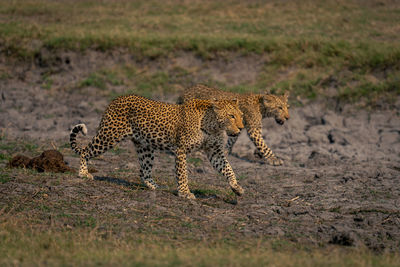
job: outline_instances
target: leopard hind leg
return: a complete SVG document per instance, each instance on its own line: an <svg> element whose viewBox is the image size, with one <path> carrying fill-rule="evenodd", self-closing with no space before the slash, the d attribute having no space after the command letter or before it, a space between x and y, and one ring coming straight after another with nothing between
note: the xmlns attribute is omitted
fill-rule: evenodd
<svg viewBox="0 0 400 267"><path fill-rule="evenodd" d="M154 159L154 148L149 145L140 143L134 140L136 139L132 139L133 142L136 148L140 166L140 177L143 184L150 189L154 190L158 188L159 187L152 178L152 170Z"/></svg>
<svg viewBox="0 0 400 267"><path fill-rule="evenodd" d="M93 158L103 153L112 148L126 137L132 135L131 129L127 128L115 129L104 127L100 127L97 133L92 140L82 151L80 159L80 163L79 176L82 177L86 177L93 180L93 175L90 174L88 170L88 163L89 159Z"/></svg>

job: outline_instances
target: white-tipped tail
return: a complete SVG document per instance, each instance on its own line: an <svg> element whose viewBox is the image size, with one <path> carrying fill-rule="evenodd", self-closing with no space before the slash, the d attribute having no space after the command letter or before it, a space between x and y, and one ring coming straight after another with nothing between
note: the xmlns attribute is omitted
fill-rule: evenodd
<svg viewBox="0 0 400 267"><path fill-rule="evenodd" d="M80 155L82 153L83 149L83 148L78 145L76 141L76 137L79 132L80 132L84 135L88 134L87 133L87 128L85 124L76 124L72 129L70 135L70 143L71 147L74 151L75 152Z"/></svg>
<svg viewBox="0 0 400 267"><path fill-rule="evenodd" d="M83 124L77 124L75 127L74 125L74 129L76 127L81 127L81 131L84 136L88 135L87 134L87 129L86 125L82 123Z"/></svg>

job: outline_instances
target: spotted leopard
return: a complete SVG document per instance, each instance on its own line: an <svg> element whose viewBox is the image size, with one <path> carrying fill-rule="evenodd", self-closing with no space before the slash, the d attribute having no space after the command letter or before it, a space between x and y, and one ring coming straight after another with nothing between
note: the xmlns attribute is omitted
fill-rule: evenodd
<svg viewBox="0 0 400 267"><path fill-rule="evenodd" d="M242 195L244 191L237 181L234 173L224 153L224 131L231 136L237 136L243 127L242 113L239 109L238 100L204 100L194 99L183 104L169 104L134 95L120 96L110 103L103 116L96 134L88 145L84 147L78 145L76 139L77 133L82 132L85 136L88 130L84 124L79 124L73 127L70 134L70 146L80 157L80 163L79 176L93 179L93 175L89 174L87 165L88 160L103 153L125 138L130 137L136 148L140 165L140 176L143 183L150 189L156 189L158 186L151 177L155 150L166 150L175 153L175 163L176 179L178 186L178 196L192 199L196 198L189 190L188 183L186 161L187 154L195 149L200 149L205 152L213 167L227 179L232 190L238 195Z"/></svg>
<svg viewBox="0 0 400 267"><path fill-rule="evenodd" d="M184 102L194 98L205 99L215 98L220 99L238 99L240 109L243 113L243 121L249 137L256 147L255 155L266 159L268 164L275 166L281 165L283 164L283 160L277 157L265 143L262 137L262 119L266 117L274 117L277 123L281 125L287 120L289 119L289 111L288 98L289 94L287 92L283 95L279 96L266 93L258 94L249 93L245 94L241 94L223 91L218 89L209 87L204 85L196 85L184 91L183 95L178 99L177 103L184 103ZM226 147L230 154L233 146L237 140L238 136L227 137L228 139Z"/></svg>

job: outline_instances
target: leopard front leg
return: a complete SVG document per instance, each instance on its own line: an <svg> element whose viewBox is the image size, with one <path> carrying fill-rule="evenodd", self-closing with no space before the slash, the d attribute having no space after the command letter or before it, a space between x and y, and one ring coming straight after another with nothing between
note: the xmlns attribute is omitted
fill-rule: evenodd
<svg viewBox="0 0 400 267"><path fill-rule="evenodd" d="M176 155L175 164L176 178L178 186L178 196L185 198L191 199L195 199L195 198L194 194L190 192L188 185L187 169L186 162L186 151L178 148L175 153Z"/></svg>
<svg viewBox="0 0 400 267"><path fill-rule="evenodd" d="M221 174L225 177L226 177L233 192L237 195L243 195L244 191L243 189L237 182L235 174L227 159L223 150L223 146L221 141L221 145L217 144L215 144L209 147L207 151L207 156L213 167Z"/></svg>
<svg viewBox="0 0 400 267"><path fill-rule="evenodd" d="M262 137L261 130L259 129L250 129L247 131L249 137L256 147L257 150L253 153L256 155L267 160L268 164L274 166L278 166L283 165L283 160L275 156L271 149L266 145Z"/></svg>

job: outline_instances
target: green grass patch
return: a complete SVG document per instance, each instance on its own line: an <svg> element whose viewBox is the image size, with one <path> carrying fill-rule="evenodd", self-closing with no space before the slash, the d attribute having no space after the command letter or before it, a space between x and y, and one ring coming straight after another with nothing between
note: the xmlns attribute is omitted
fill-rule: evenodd
<svg viewBox="0 0 400 267"><path fill-rule="evenodd" d="M194 194L198 197L203 197L216 196L221 195L222 192L220 190L216 189L195 189L191 191Z"/></svg>
<svg viewBox="0 0 400 267"><path fill-rule="evenodd" d="M10 158L10 156L6 154L0 153L0 161L8 161Z"/></svg>
<svg viewBox="0 0 400 267"><path fill-rule="evenodd" d="M4 184L5 183L9 182L11 179L10 175L7 173L1 172L0 175L0 183Z"/></svg>
<svg viewBox="0 0 400 267"><path fill-rule="evenodd" d="M358 83L356 86L352 87L347 86L343 87L338 96L339 98L349 100L354 102L361 98L367 99L369 106L375 103L381 98L386 96L386 100L390 101L390 100L394 101L396 100L390 97L394 94L400 96L400 79L397 77L383 81L373 82L364 80Z"/></svg>
<svg viewBox="0 0 400 267"><path fill-rule="evenodd" d="M94 228L96 226L97 222L95 218L91 216L86 216L88 217L79 220L77 224L77 226L84 227Z"/></svg>
<svg viewBox="0 0 400 267"><path fill-rule="evenodd" d="M122 148L119 147L119 146L115 146L117 147L114 147L110 150L113 154L118 155L122 155L120 154L125 153L129 150Z"/></svg>
<svg viewBox="0 0 400 267"><path fill-rule="evenodd" d="M198 167L202 165L203 163L202 159L198 158L194 158L190 157L187 160L187 161L189 164L193 164L196 167Z"/></svg>
<svg viewBox="0 0 400 267"><path fill-rule="evenodd" d="M9 73L2 70L0 70L0 81L3 80L7 80L11 78L11 75Z"/></svg>
<svg viewBox="0 0 400 267"><path fill-rule="evenodd" d="M35 153L39 152L40 148L38 144L34 143L29 140L23 139L14 140L10 140L6 138L1 138L0 141L0 150L1 154L5 155L5 156L2 157L7 157L6 155L12 155L13 153L20 152L24 152Z"/></svg>
<svg viewBox="0 0 400 267"><path fill-rule="evenodd" d="M78 85L78 87L95 87L104 90L106 89L108 84L111 85L115 86L119 85L123 85L123 81L118 77L117 73L107 70L103 70L95 73L92 73L86 78L81 81Z"/></svg>
<svg viewBox="0 0 400 267"><path fill-rule="evenodd" d="M194 75L185 69L178 67L173 68L168 71L162 71L150 72L146 69L140 70L128 65L126 65L113 70L118 76L125 88L122 92L111 89L109 92L109 96L110 100L114 99L120 95L135 94L150 98L151 98L165 94L171 94L176 93L180 90L182 85L190 86L193 76Z"/></svg>
<svg viewBox="0 0 400 267"><path fill-rule="evenodd" d="M291 53L280 53L280 57L272 57L275 62L290 62L290 58L300 51L313 50L328 58L337 57L348 57L350 49L359 47L363 52L366 48L357 43L364 41L377 43L384 41L387 45L394 44L400 40L396 28L400 7L394 2L386 1L381 5L376 5L373 0L364 5L356 1L340 2L328 1L322 2L311 0L300 3L294 1L257 4L233 0L228 3L208 2L187 3L176 1L161 2L157 1L136 1L132 3L122 1L109 1L98 3L91 1L80 1L76 3L41 0L37 1L27 0L23 5L12 1L3 1L0 11L5 23L0 24L0 35L3 40L3 48L9 53L31 54L41 48L82 50L91 49L106 50L123 47L138 55L152 58L180 50L193 51L206 56L218 51L241 51L245 53L268 53L283 49L297 52ZM380 57L373 56L367 62L381 64ZM33 40L40 41L39 45L31 46ZM357 48L353 58L357 59Z"/></svg>

